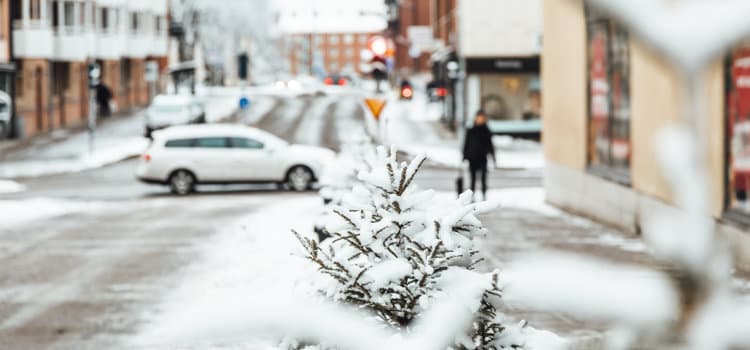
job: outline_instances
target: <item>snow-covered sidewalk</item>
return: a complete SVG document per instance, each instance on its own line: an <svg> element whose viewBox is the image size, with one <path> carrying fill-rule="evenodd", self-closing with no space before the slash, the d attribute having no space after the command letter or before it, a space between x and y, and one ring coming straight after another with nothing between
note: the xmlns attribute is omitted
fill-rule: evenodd
<svg viewBox="0 0 750 350"><path fill-rule="evenodd" d="M431 161L440 165L455 168L461 166L462 160L461 149L457 135L448 131L440 121L443 106L438 102L429 102L424 94L418 92L411 101L401 101L395 95L391 95L381 117L381 125L386 128L385 136L388 143L398 145L399 149L411 154L426 154ZM541 144L531 141L519 140L503 136L494 136L493 141L497 158L496 167L503 169L540 169L544 167L544 158Z"/></svg>
<svg viewBox="0 0 750 350"><path fill-rule="evenodd" d="M290 233L291 228L308 234L321 207L319 196L310 195L281 200L247 217L204 246L203 258L184 271L185 279L174 294L167 296L164 304L133 341L132 347L143 349L163 348L165 344L176 345L178 349L244 349L273 348L273 336L284 335L284 327L302 327L305 317L314 317L301 310L280 309L278 315L270 315L269 306L287 305L299 309L301 300L309 305L310 310L318 310L318 305L303 296L304 285L300 285L298 277L315 272L297 254L302 254L298 243ZM494 189L490 194L490 200L500 205L497 209L480 217L490 231L486 239L481 239L479 249L487 260L480 268L486 270L501 268L501 275L510 286L504 291L507 315L528 320L530 325L556 333L571 341L572 349L597 349L601 347L607 325L580 321L559 313L534 311L525 307L524 295L513 288L512 282L519 277L513 274L513 263L526 254L543 249L559 249L577 254L591 254L614 263L631 263L656 271L664 267L650 257L648 249L640 239L561 211L545 203L542 188ZM279 317L290 317L296 314L301 319L284 323ZM738 283L743 288L746 293L748 283ZM446 191L438 196L453 196Z"/></svg>
<svg viewBox="0 0 750 350"><path fill-rule="evenodd" d="M93 152L89 152L89 136L85 130L73 131L61 131L56 135L43 136L33 139L30 144L3 154L3 160L0 164L0 178L13 178L32 177L81 171L99 167L141 154L149 144L149 140L141 136L143 132L143 123L140 117L140 112L131 116L119 117L102 122L97 129L95 135Z"/></svg>
<svg viewBox="0 0 750 350"><path fill-rule="evenodd" d="M303 259L292 256L293 251L302 254L298 241L292 235L291 229L309 233L323 203L317 195L312 194L279 200L229 227L203 246L202 255L203 259L185 269L183 282L172 294L167 296L160 310L144 328L142 333L135 337L130 348L161 349L166 345L180 345L179 349L218 349L223 342L230 341L240 349L269 348L273 343L264 337L271 335L260 331L264 329L263 322L275 323L259 304L295 304L297 298L293 296L296 281L305 273L315 273Z"/></svg>

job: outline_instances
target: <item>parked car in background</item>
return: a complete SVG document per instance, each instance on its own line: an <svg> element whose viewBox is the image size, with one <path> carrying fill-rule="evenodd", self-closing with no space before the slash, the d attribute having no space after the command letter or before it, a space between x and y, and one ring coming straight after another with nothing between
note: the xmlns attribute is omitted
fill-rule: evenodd
<svg viewBox="0 0 750 350"><path fill-rule="evenodd" d="M326 85L330 85L345 86L350 84L351 83L351 79L347 76L343 75L330 75L325 78L324 77L323 83Z"/></svg>
<svg viewBox="0 0 750 350"><path fill-rule="evenodd" d="M11 126L12 104L12 98L6 93L0 90L0 139L4 139L8 136Z"/></svg>
<svg viewBox="0 0 750 350"><path fill-rule="evenodd" d="M428 83L426 87L428 97L430 102L436 102L444 100L447 95L448 95L448 91L447 87L443 84L433 80Z"/></svg>
<svg viewBox="0 0 750 350"><path fill-rule="evenodd" d="M206 114L204 106L201 102L190 95L160 95L155 97L152 103L146 111L145 122L145 133L146 137L151 137L153 131L172 126L190 124L198 124L206 122Z"/></svg>
<svg viewBox="0 0 750 350"><path fill-rule="evenodd" d="M196 184L267 183L275 183L288 186L291 190L300 191L311 189L326 165L334 161L335 152L324 148L291 144L273 135L261 130L241 125L209 124L172 127L153 133L154 139L149 149L143 154L135 176L143 182L156 184L169 185L174 194L184 195L194 192Z"/></svg>

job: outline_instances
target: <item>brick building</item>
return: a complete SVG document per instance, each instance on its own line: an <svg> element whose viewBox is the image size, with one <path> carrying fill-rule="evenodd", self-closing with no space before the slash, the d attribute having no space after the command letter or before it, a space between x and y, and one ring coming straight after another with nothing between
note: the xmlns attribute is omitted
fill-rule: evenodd
<svg viewBox="0 0 750 350"><path fill-rule="evenodd" d="M385 8L382 0L356 1L320 0L315 2L303 1L291 2L278 9L277 24L284 36L284 48L288 57L288 71L294 74L306 74L319 75L341 73L361 73L361 51L366 48L368 39L373 35L381 32L387 26L384 17Z"/></svg>
<svg viewBox="0 0 750 350"><path fill-rule="evenodd" d="M425 72L430 70L430 51L434 47L422 47L413 41L420 31L427 34L430 38L434 36L433 20L432 15L437 2L433 0L407 0L399 2L398 19L394 41L396 46L395 66L398 73L402 75L418 72Z"/></svg>
<svg viewBox="0 0 750 350"><path fill-rule="evenodd" d="M317 70L326 74L349 73L361 73L361 51L367 48L368 39L376 33L303 33L290 35L291 45L289 49L290 71L294 74L308 74Z"/></svg>
<svg viewBox="0 0 750 350"><path fill-rule="evenodd" d="M16 66L16 116L22 119L20 135L28 136L41 132L83 124L87 118L89 98L87 68L89 62L96 61L102 66L102 83L111 89L115 111L125 111L147 105L149 101L149 90L144 78L146 61L153 60L159 62L163 69L167 52L167 0L2 0L13 1L11 8L13 34L12 59Z"/></svg>

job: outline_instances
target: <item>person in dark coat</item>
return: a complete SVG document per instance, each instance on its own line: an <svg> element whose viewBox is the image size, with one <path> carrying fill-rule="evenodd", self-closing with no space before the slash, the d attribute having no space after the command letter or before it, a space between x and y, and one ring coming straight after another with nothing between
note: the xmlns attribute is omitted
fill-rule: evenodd
<svg viewBox="0 0 750 350"><path fill-rule="evenodd" d="M475 193L476 183L476 177L478 173L481 175L483 200L487 198L486 194L487 190L487 178L488 156L492 157L493 165L495 162L495 156L494 147L492 141L492 135L486 124L487 118L484 111L480 110L476 113L473 127L467 131L464 143L463 154L463 159L469 161L469 168L471 176L471 190Z"/></svg>
<svg viewBox="0 0 750 350"><path fill-rule="evenodd" d="M96 93L96 101L99 109L99 113L101 117L110 117L111 115L110 101L112 97L112 92L105 84L101 83L97 86Z"/></svg>

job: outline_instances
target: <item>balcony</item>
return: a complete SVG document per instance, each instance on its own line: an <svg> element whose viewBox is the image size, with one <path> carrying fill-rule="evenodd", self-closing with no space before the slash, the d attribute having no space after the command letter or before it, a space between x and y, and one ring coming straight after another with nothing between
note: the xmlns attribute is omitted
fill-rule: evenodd
<svg viewBox="0 0 750 350"><path fill-rule="evenodd" d="M64 27L59 27L54 36L54 59L64 61L85 61L90 52L89 35L80 28L69 26Z"/></svg>
<svg viewBox="0 0 750 350"><path fill-rule="evenodd" d="M148 55L153 56L168 56L168 47L169 37L164 33L160 35L158 34L152 37L153 39L153 44Z"/></svg>
<svg viewBox="0 0 750 350"><path fill-rule="evenodd" d="M21 58L38 58L53 59L55 51L54 38L54 32L48 21L30 19L25 22L18 20L13 23L13 48L15 56Z"/></svg>
<svg viewBox="0 0 750 350"><path fill-rule="evenodd" d="M94 56L99 59L111 60L115 60L119 59L127 49L128 41L128 37L123 33L111 30L97 32L96 39L95 38L96 46Z"/></svg>
<svg viewBox="0 0 750 350"><path fill-rule="evenodd" d="M133 33L131 32L127 39L127 49L123 52L123 56L130 58L144 58L150 54L154 43L153 36L143 32L137 32Z"/></svg>

